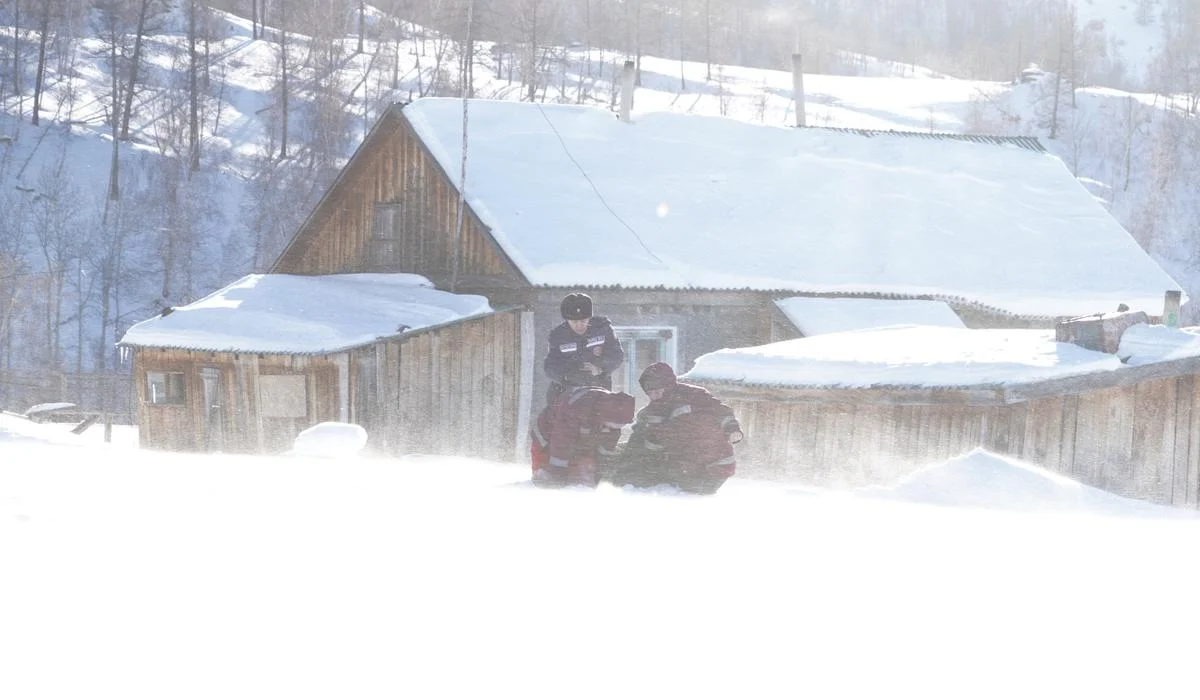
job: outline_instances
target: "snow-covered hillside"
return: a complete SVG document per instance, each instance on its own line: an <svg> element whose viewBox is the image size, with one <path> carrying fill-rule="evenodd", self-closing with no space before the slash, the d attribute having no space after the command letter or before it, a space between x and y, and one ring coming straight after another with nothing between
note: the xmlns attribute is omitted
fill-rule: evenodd
<svg viewBox="0 0 1200 700"><path fill-rule="evenodd" d="M267 267L387 104L427 94L458 94L456 43L372 10L370 27L399 27L399 42L368 34L363 53L356 53L356 37L323 39L287 34L290 74L286 155L283 140L280 31L270 29L257 40L247 19L211 11L203 56L199 170L189 170L186 19L178 9L143 47L142 77L133 101L129 139L120 143L119 200L109 200L112 150L110 54L100 39L79 40L49 61L40 126L30 124L31 97L6 93L0 103L0 258L0 307L8 310L4 328L22 340L3 349L2 367L113 367L112 343L128 326L171 304L186 303L243 275ZM1193 297L1200 295L1192 232L1200 225L1200 211L1188 186L1197 165L1179 145L1197 137L1181 106L1159 97L1091 88L1061 95L1056 124L1051 125L1053 79L1023 85L951 79L927 70L861 58L863 74L888 77L805 75L807 123L818 126L1039 135ZM636 111L669 110L784 125L795 122L790 73L729 66L708 66L645 55L635 102ZM612 78L624 55L597 50L547 50L535 93L538 100L612 105L617 95ZM479 44L473 86L478 97L519 100L526 91L512 57ZM1130 8L1098 0L1085 6L1114 25ZM25 55L36 55L38 33L24 28L19 36ZM12 27L0 27L0 40L12 41Z"/></svg>

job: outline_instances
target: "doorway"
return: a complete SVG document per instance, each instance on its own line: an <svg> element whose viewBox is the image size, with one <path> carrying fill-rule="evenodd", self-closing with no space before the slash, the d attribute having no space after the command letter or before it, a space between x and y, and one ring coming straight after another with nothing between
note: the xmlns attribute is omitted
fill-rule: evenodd
<svg viewBox="0 0 1200 700"><path fill-rule="evenodd" d="M220 369L212 367L203 367L200 371L203 390L202 435L204 449L209 452L220 452L224 450L225 444L223 408L224 404Z"/></svg>

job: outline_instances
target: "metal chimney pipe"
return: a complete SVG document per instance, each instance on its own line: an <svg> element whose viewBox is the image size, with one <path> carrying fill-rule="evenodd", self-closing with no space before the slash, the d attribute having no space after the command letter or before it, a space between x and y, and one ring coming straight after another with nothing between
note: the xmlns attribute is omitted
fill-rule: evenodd
<svg viewBox="0 0 1200 700"><path fill-rule="evenodd" d="M1162 318L1162 325L1170 327L1179 327L1180 323L1181 299L1181 290L1167 290L1164 295L1164 310Z"/></svg>
<svg viewBox="0 0 1200 700"><path fill-rule="evenodd" d="M805 93L803 84L802 57L800 53L793 53L792 58L793 90L795 106L796 124L797 127L806 127L806 122Z"/></svg>
<svg viewBox="0 0 1200 700"><path fill-rule="evenodd" d="M633 103L634 89L635 67L634 61L628 60L624 62L621 81L620 120L627 123L631 121L630 116Z"/></svg>

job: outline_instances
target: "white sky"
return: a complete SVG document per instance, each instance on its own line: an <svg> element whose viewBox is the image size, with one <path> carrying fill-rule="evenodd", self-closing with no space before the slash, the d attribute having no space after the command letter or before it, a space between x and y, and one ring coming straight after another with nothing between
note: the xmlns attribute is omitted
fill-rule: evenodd
<svg viewBox="0 0 1200 700"><path fill-rule="evenodd" d="M486 298L476 295L459 295L434 289L424 276L401 274L353 274L312 276L252 274L195 302L175 308L168 316L157 316L132 326L122 338L123 345L169 347L216 351L322 353L364 345L386 336L449 322L492 310Z"/></svg>
<svg viewBox="0 0 1200 700"><path fill-rule="evenodd" d="M528 467L448 458L318 459L186 455L137 451L120 430L117 445L100 444L98 426L74 441L63 426L38 426L0 415L0 697L28 700L119 697L125 700L307 698L799 698L1186 698L1193 690L1200 606L1200 566L1193 555L1200 527L1193 513L1133 503L985 453L935 466L888 490L839 493L733 479L714 497L691 497L665 491L541 491L528 485Z"/></svg>
<svg viewBox="0 0 1200 700"><path fill-rule="evenodd" d="M1161 312L1163 291L1180 288L1072 176L1059 158L1014 147L897 136L866 137L851 133L783 128L721 118L660 112L636 115L633 125L619 122L610 111L591 107L481 100L470 103L467 190L471 205L532 283L556 286L601 285L771 289L940 295L971 300L1022 315L1076 315L1114 310L1120 302L1153 313ZM455 184L461 170L461 100L424 98L404 110Z"/></svg>

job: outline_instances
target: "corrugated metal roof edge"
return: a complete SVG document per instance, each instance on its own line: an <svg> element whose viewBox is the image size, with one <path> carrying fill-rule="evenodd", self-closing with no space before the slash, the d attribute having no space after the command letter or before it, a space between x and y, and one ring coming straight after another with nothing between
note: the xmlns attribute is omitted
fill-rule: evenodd
<svg viewBox="0 0 1200 700"><path fill-rule="evenodd" d="M286 352L231 348L219 349L181 345L140 344L119 342L115 344L118 348L141 349L148 348L170 350L181 350L197 352L276 355L317 356L336 354L407 336L414 336L455 325L461 323L519 309L524 310L526 305L516 304L502 307L441 323L391 334L378 336L371 341L317 351L298 351Z"/></svg>
<svg viewBox="0 0 1200 700"><path fill-rule="evenodd" d="M993 145L1012 145L1023 149L1041 153L1048 152L1037 136L1014 136L949 132L929 132L917 131L864 129L848 127L836 127L815 125L800 128L832 131L846 133L852 133L869 137L881 135L890 135L937 140L949 140L988 144Z"/></svg>
<svg viewBox="0 0 1200 700"><path fill-rule="evenodd" d="M672 287L663 285L655 286L591 285L581 284L568 287L557 285L534 285L535 288L544 289L616 291L707 292L745 292L784 297L839 298L859 298L901 300L919 300L940 301L970 308L978 309L1019 320L1030 321L1047 321L1071 318L1079 315L1020 314L964 297L952 295L886 293L876 292L829 292L803 291L792 289L760 289L748 287Z"/></svg>

